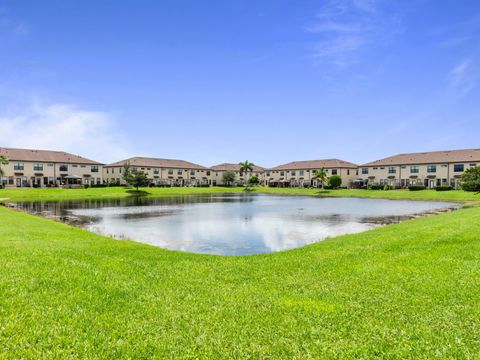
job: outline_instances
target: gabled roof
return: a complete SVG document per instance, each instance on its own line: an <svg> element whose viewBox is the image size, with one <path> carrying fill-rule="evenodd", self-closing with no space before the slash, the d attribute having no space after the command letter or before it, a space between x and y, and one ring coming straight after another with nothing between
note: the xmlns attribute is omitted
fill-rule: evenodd
<svg viewBox="0 0 480 360"><path fill-rule="evenodd" d="M204 170L208 170L208 168L197 164L182 160L172 159L155 158L145 157L134 157L106 165L104 167L114 167L123 166L127 162L129 162L131 166L138 167L146 167L169 168L195 169Z"/></svg>
<svg viewBox="0 0 480 360"><path fill-rule="evenodd" d="M219 171L240 171L240 166L239 164L231 163L223 163L211 167L212 170ZM260 166L255 165L251 168L253 168L253 172L261 172L265 170L266 169Z"/></svg>
<svg viewBox="0 0 480 360"><path fill-rule="evenodd" d="M361 166L379 166L398 165L421 164L436 164L441 163L464 162L480 162L480 149L466 149L462 150L436 151L430 152L408 153L396 155L371 162L367 163Z"/></svg>
<svg viewBox="0 0 480 360"><path fill-rule="evenodd" d="M66 152L45 150L26 149L10 148L0 147L0 155L6 156L9 161L22 161L43 162L58 163L75 164L79 164L102 165L102 164L96 161L92 160L76 155L71 154Z"/></svg>
<svg viewBox="0 0 480 360"><path fill-rule="evenodd" d="M327 168L347 168L356 169L358 166L355 164L345 161L337 159L325 159L321 160L296 161L295 161L272 168L269 170L291 170L312 169L316 170L322 168L322 167Z"/></svg>

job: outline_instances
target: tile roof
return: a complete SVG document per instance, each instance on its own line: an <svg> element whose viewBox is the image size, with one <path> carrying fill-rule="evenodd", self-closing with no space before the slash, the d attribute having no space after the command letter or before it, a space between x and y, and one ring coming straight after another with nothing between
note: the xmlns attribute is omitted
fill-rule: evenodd
<svg viewBox="0 0 480 360"><path fill-rule="evenodd" d="M106 165L104 167L114 167L123 166L127 162L129 162L131 166L138 167L147 167L170 168L195 169L208 170L208 168L197 164L182 160L170 159L157 158L143 157L134 157Z"/></svg>
<svg viewBox="0 0 480 360"><path fill-rule="evenodd" d="M361 166L391 165L425 164L447 163L458 162L480 162L480 149L466 149L462 150L437 151L429 152L424 152L400 154L370 162Z"/></svg>
<svg viewBox="0 0 480 360"><path fill-rule="evenodd" d="M0 147L0 155L4 155L11 161L24 161L45 162L58 163L79 164L83 164L102 165L101 163L76 155L71 154L66 152L45 150L26 149L10 148Z"/></svg>
<svg viewBox="0 0 480 360"><path fill-rule="evenodd" d="M212 170L219 171L240 171L240 166L239 164L231 163L223 163L211 167ZM266 169L260 166L254 165L253 168L253 172L261 172L265 170Z"/></svg>
<svg viewBox="0 0 480 360"><path fill-rule="evenodd" d="M351 168L356 169L358 166L355 164L345 161L337 159L325 159L321 160L296 161L281 165L270 169L273 170L286 170L309 169L313 169L317 170L323 167L328 168Z"/></svg>

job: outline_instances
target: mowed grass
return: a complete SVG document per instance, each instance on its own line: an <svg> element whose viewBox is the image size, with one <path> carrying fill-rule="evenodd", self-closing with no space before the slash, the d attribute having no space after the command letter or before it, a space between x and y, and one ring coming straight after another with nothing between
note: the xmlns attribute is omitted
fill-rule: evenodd
<svg viewBox="0 0 480 360"><path fill-rule="evenodd" d="M480 358L480 207L469 207L451 213L427 217L358 234L339 237L288 252L244 257L226 257L190 254L165 250L133 242L113 240L59 223L0 207L0 357L9 358L271 358ZM476 195L465 193L471 201ZM397 192L378 192L389 195Z"/></svg>
<svg viewBox="0 0 480 360"><path fill-rule="evenodd" d="M283 188L255 187L251 189L252 193L261 193L316 196L341 197L381 198L394 199L433 200L468 202L475 201L480 201L480 194L460 190L446 191L425 190L421 191L397 190L384 191L378 190L355 190L347 189L333 190L311 189ZM50 188L52 189L10 189L0 190L0 202L33 201L47 201L85 199L120 198L135 195L133 188L121 187L110 187L108 188L68 189ZM244 187L209 187L207 188L141 188L140 193L145 196L155 197L170 196L195 195L221 193L240 193L244 192Z"/></svg>

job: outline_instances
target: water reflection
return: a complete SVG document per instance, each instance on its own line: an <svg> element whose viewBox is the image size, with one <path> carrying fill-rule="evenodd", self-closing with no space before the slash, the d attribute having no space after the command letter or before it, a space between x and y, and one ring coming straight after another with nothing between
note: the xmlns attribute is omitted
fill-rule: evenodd
<svg viewBox="0 0 480 360"><path fill-rule="evenodd" d="M193 252L230 255L239 255L280 251L314 243L330 237L367 230L380 225L408 218L415 214L451 207L451 203L414 201L344 198L325 198L235 194L152 198L132 198L109 200L91 200L56 202L41 202L19 203L18 207L33 213L67 222L84 228L94 232L122 239L126 238L170 249Z"/></svg>

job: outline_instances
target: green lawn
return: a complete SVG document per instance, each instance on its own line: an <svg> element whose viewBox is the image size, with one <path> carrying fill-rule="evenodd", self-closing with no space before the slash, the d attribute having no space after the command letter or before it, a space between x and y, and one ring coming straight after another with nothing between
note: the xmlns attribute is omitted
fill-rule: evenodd
<svg viewBox="0 0 480 360"><path fill-rule="evenodd" d="M302 248L280 253L242 257L226 257L189 254L165 250L133 242L113 240L62 224L0 207L0 358L151 358L316 358L480 358L480 207L472 206L451 213L427 217L358 234L335 238ZM374 197L378 196L446 199L453 200L477 200L479 195L460 192L361 192L340 190L325 194ZM50 197L43 190L0 191L0 196L15 200ZM80 195L83 190L46 190L56 199ZM152 195L175 195L177 190L187 194L191 189L169 189L165 192L154 189ZM101 197L105 189L90 189L82 193L92 197ZM123 189L108 189L108 196L127 196ZM305 190L289 190L294 194L309 193ZM194 189L198 191L214 191L218 189Z"/></svg>
<svg viewBox="0 0 480 360"><path fill-rule="evenodd" d="M401 190L382 191L380 190L331 190L309 189L283 188L275 188L255 187L252 192L261 193L326 196L349 197L384 198L395 199L437 200L466 202L473 201L480 201L480 194L458 190L438 192L434 190L415 191ZM62 200L104 198L115 198L132 196L132 189L123 187L111 187L109 188L69 189L12 189L0 190L0 201L8 202L23 201ZM141 191L152 197L204 194L209 194L223 192L243 192L243 187L211 187L207 188L142 188Z"/></svg>

